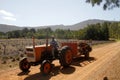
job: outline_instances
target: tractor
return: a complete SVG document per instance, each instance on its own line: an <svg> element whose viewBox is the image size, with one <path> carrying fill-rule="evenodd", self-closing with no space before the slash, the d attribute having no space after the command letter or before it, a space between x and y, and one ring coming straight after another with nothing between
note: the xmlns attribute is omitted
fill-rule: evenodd
<svg viewBox="0 0 120 80"><path fill-rule="evenodd" d="M72 41L68 42L61 42L61 47L60 47L56 50L54 51L55 55L52 54L52 47L49 43L48 45L48 39L46 40L46 44L39 45L35 45L35 42L33 38L33 45L31 46L29 46L25 48L25 52L27 57L24 57L19 63L19 68L24 72L29 71L29 70L31 66L40 65L41 63L40 71L44 74L49 74L51 71L53 66L52 63L53 60L59 60L61 66L66 67L67 67L72 63L73 59L82 56L80 55L85 55L85 59L88 59L89 57L89 52L93 50L92 49L91 46L86 43L82 42L83 43L71 42Z"/></svg>

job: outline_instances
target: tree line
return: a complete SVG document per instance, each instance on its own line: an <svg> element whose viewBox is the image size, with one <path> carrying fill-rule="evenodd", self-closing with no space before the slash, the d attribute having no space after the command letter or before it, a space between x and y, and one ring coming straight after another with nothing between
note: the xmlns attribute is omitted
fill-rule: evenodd
<svg viewBox="0 0 120 80"><path fill-rule="evenodd" d="M94 40L103 40L116 39L120 39L120 22L103 22L105 23L100 23L88 25L88 26L82 29L76 30L72 30L68 29L66 30L60 29L56 29L54 32L51 28L47 27L49 28L44 28L36 30L33 28L31 29L25 28L22 30L17 30L6 32L7 33L0 32L0 38L9 38L7 39L12 38L32 38L33 36L38 39L45 39L48 35L48 37L52 37L50 36L53 35L57 38L62 39L72 39L87 40L91 39Z"/></svg>

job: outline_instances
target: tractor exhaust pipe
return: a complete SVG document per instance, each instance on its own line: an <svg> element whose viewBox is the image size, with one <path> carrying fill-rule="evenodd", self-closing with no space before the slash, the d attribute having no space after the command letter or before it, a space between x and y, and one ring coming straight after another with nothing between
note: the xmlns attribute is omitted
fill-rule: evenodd
<svg viewBox="0 0 120 80"><path fill-rule="evenodd" d="M47 30L46 39L46 51L48 47L48 32Z"/></svg>
<svg viewBox="0 0 120 80"><path fill-rule="evenodd" d="M33 43L33 48L35 48L35 39L36 38L32 37Z"/></svg>

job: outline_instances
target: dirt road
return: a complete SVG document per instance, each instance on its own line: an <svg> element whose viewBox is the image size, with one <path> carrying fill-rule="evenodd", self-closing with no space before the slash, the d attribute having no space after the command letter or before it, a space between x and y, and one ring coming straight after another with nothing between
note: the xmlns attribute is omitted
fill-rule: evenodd
<svg viewBox="0 0 120 80"><path fill-rule="evenodd" d="M0 72L0 80L120 80L120 67L119 69L120 63L120 42L114 42L116 43L111 43L100 47L94 48L90 55L91 56L89 60L85 61L83 57L78 58L73 61L72 65L68 68L62 68L57 60L53 62L55 65L55 66L50 74L46 76L43 76L40 72L39 67L40 69L40 65L31 67L30 70L30 72L24 73L20 71L18 67L15 68L10 70Z"/></svg>

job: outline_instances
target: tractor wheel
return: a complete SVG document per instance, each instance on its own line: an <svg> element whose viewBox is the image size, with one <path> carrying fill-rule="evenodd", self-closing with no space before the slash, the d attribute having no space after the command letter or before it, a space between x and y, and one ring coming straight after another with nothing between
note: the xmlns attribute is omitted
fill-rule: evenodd
<svg viewBox="0 0 120 80"><path fill-rule="evenodd" d="M87 48L90 53L92 51L92 47L90 46L87 47Z"/></svg>
<svg viewBox="0 0 120 80"><path fill-rule="evenodd" d="M60 64L65 67L68 67L72 62L73 57L72 54L70 47L66 46L64 47L63 47L61 52L60 55Z"/></svg>
<svg viewBox="0 0 120 80"><path fill-rule="evenodd" d="M89 58L89 52L85 53L85 59L88 60Z"/></svg>
<svg viewBox="0 0 120 80"><path fill-rule="evenodd" d="M86 48L88 52L91 52L92 51L92 47L91 46L87 44L87 47Z"/></svg>
<svg viewBox="0 0 120 80"><path fill-rule="evenodd" d="M87 45L88 46L84 49L86 50L85 55L85 59L88 60L89 59L89 55L91 54L89 54L92 50L91 46Z"/></svg>
<svg viewBox="0 0 120 80"><path fill-rule="evenodd" d="M52 65L49 60L44 60L41 65L40 69L43 74L46 75L50 73L52 68Z"/></svg>
<svg viewBox="0 0 120 80"><path fill-rule="evenodd" d="M28 71L30 67L30 64L27 60L27 58L23 58L19 63L19 68L24 72Z"/></svg>

